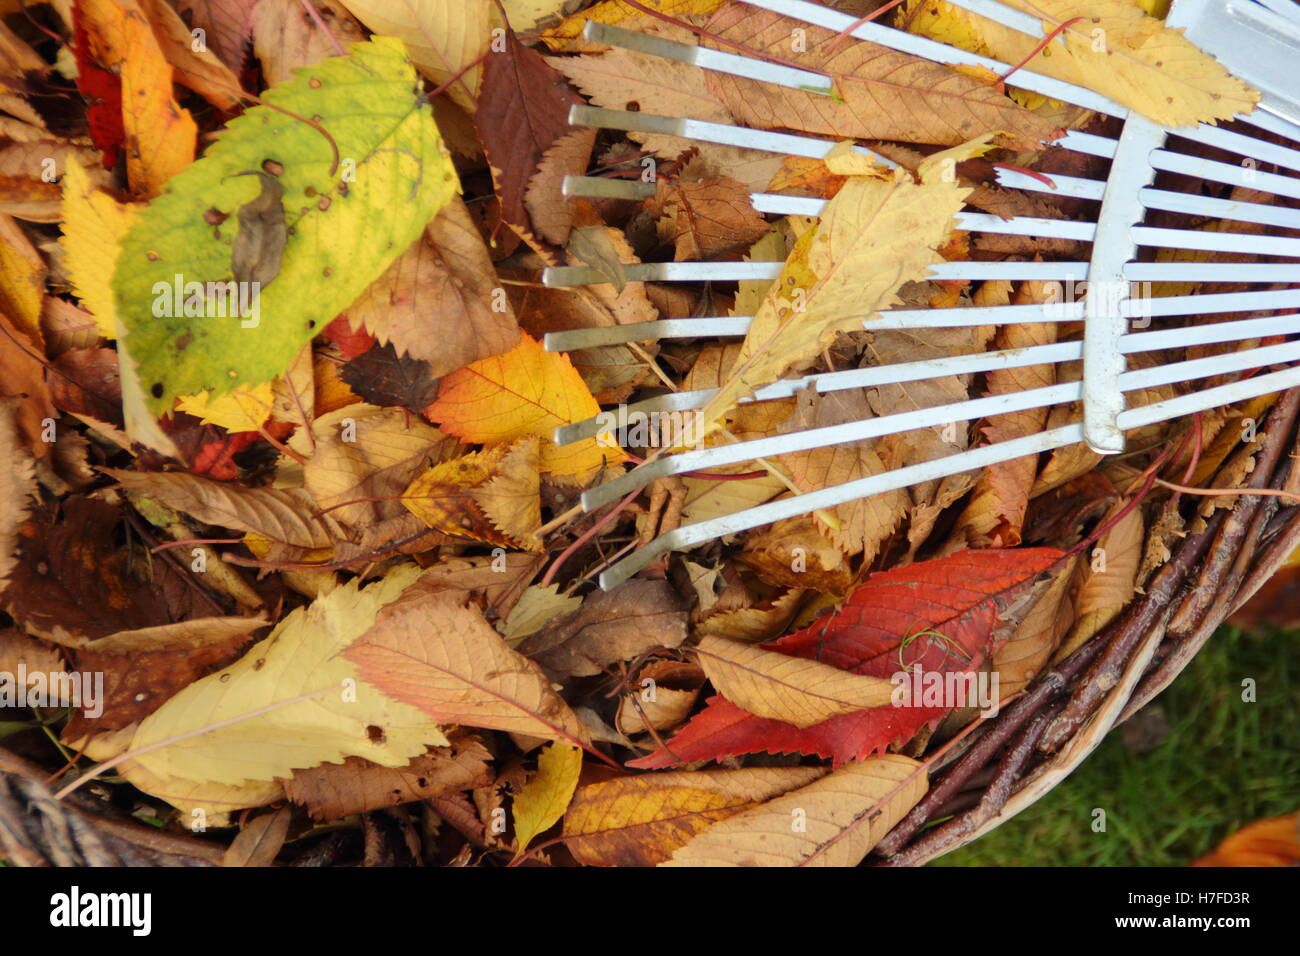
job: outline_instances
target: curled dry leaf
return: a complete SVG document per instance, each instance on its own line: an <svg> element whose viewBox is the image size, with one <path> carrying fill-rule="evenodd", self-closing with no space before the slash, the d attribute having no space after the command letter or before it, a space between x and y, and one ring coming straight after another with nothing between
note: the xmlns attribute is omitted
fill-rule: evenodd
<svg viewBox="0 0 1300 956"><path fill-rule="evenodd" d="M286 796L293 802L306 806L311 817L320 822L418 800L427 800L451 793L488 785L493 780L488 765L491 755L474 734L463 730L448 732L449 746L430 748L403 767L385 767L360 757L349 757L341 764L326 764L310 769L296 771L284 784Z"/></svg>
<svg viewBox="0 0 1300 956"><path fill-rule="evenodd" d="M629 690L620 699L614 723L621 734L630 735L647 732L648 726L660 731L672 728L684 721L694 708L705 678L704 671L695 664L665 660L658 660L647 663L629 683Z"/></svg>
<svg viewBox="0 0 1300 956"><path fill-rule="evenodd" d="M686 640L688 615L686 604L666 581L634 580L613 591L595 593L586 598L578 610L525 639L519 649L551 673L566 676L588 676L602 673L605 667L617 661L633 659L656 647L676 648Z"/></svg>

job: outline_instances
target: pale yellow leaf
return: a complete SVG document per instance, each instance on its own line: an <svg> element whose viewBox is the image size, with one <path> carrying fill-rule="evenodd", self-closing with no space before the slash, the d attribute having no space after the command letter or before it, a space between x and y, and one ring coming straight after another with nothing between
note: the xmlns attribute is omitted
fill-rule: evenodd
<svg viewBox="0 0 1300 956"><path fill-rule="evenodd" d="M923 797L928 787L924 765L901 755L872 756L859 763L850 764L787 794L715 824L677 850L664 866L824 866L855 867L891 828Z"/></svg>
<svg viewBox="0 0 1300 956"><path fill-rule="evenodd" d="M192 731L199 734L133 758L122 768L129 779L134 765L160 777L195 782L240 786L249 781L268 782L297 770L358 755L385 766L402 766L428 746L448 743L437 725L417 709L386 696L361 682L352 663L340 653L371 627L377 614L419 576L419 568L405 564L364 589L354 580L307 607L291 612L271 633L234 664L187 687L142 722L130 743L134 751ZM308 694L314 696L249 717L255 711ZM215 729L204 728L239 717L247 718Z"/></svg>
<svg viewBox="0 0 1300 956"><path fill-rule="evenodd" d="M733 703L760 717L779 720L805 729L832 717L868 708L889 705L894 685L887 679L855 674L812 660L794 657L754 645L706 635L696 649L702 667L716 690Z"/></svg>

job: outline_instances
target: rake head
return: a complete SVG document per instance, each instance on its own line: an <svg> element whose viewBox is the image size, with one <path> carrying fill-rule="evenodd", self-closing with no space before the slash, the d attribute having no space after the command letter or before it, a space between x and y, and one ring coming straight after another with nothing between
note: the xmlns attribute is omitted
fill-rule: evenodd
<svg viewBox="0 0 1300 956"><path fill-rule="evenodd" d="M782 379L760 389L742 404L788 399L810 388L821 394L908 387L906 394L942 394L923 383L1014 369L1053 367L1052 384L892 410L850 421L664 455L584 493L584 509L600 508L657 479L927 429L948 429L954 440L929 443L939 451L927 459L684 526L662 535L602 573L599 584L609 590L663 554L773 522L1083 442L1099 455L1122 452L1128 431L1300 385L1300 222L1300 100L1287 69L1300 53L1300 8L1291 0L1177 0L1167 21L1262 94L1257 110L1220 126L1163 128L1094 91L1020 68L1012 85L1114 118L1118 136L1069 131L1053 147L1110 163L1105 179L997 170L1002 187L1086 200L1091 218L1006 218L969 208L958 215L956 229L988 236L1037 236L1092 250L1074 261L947 261L932 267L929 280L1043 282L1056 291L1026 303L891 309L864 316L863 329L877 335L914 336L920 349L929 330L970 330L969 351ZM570 113L573 124L669 136L821 160L835 144L827 140L691 119L579 106ZM586 38L741 78L807 91L831 91L831 77L751 57L589 22ZM872 22L855 25L854 18L806 0L745 0L759 8L935 62L1007 72L1011 65ZM744 337L752 315L681 318L552 333L544 341L548 351L565 351L655 340ZM776 279L783 262L643 262L623 266L628 282L744 282ZM968 423L1048 408L1043 430L969 447ZM644 199L654 194L655 184L570 175L563 186L569 197ZM1040 41L1046 38L1039 19L991 0L949 0L955 5ZM688 415L706 404L715 390L698 389L661 395L626 407L626 416ZM827 201L777 193L753 193L749 200L759 213L816 217ZM609 282L594 267L547 268L543 282L552 287ZM610 426L604 416L557 429L554 441L564 444L599 434ZM1042 343L1022 342L1000 331L1047 323L1059 331ZM1224 187L1215 197L1176 188L1188 177ZM1198 253L1235 253L1251 262L1204 262ZM996 329L1005 347L985 348ZM889 157L857 147L889 167Z"/></svg>

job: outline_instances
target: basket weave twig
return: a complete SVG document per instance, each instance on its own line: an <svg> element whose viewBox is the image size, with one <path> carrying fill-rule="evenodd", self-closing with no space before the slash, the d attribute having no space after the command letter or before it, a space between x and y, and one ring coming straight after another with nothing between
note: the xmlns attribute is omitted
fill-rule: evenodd
<svg viewBox="0 0 1300 956"><path fill-rule="evenodd" d="M1058 665L1039 675L1026 692L967 739L963 750L934 772L929 793L877 846L874 854L893 866L919 865L975 840L1036 802L1065 778L1100 744L1105 735L1158 695L1178 676L1218 627L1235 610L1256 593L1300 542L1300 507L1279 496L1241 495L1230 509L1218 510L1198 533L1189 534L1124 613ZM1245 487L1300 492L1300 468L1291 468L1300 450L1296 425L1300 402L1300 388L1283 394L1270 412L1252 473ZM925 829L927 822L952 815L943 825Z"/></svg>

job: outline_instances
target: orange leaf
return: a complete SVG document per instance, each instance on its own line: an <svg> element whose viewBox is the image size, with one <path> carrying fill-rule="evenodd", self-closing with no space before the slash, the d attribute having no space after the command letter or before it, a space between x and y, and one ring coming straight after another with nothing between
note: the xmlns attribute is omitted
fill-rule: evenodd
<svg viewBox="0 0 1300 956"><path fill-rule="evenodd" d="M539 342L524 333L518 345L508 353L481 360L442 378L437 400L424 410L426 417L450 434L472 443L503 443L529 434L542 437L541 470L558 476L587 477L606 465L624 460L622 452L607 433L559 448L550 441L554 428L598 415L601 410L567 355L545 352Z"/></svg>
<svg viewBox="0 0 1300 956"><path fill-rule="evenodd" d="M144 198L157 195L165 183L194 160L197 127L188 111L180 107L173 96L173 69L165 58L148 21L135 0L82 0L77 9L89 34L96 59L121 77L123 121L126 135L127 170L132 192Z"/></svg>

